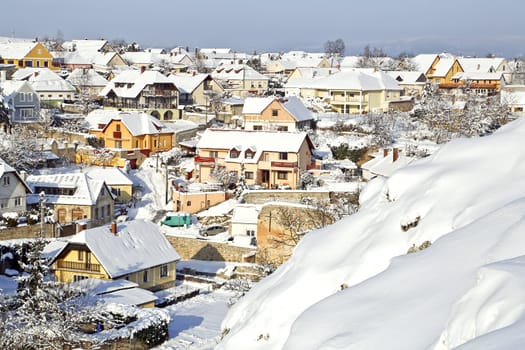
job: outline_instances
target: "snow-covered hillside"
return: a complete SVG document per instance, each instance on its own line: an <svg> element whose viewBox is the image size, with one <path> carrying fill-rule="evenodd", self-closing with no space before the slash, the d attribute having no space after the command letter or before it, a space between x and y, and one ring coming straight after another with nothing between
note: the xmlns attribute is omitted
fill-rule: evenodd
<svg viewBox="0 0 525 350"><path fill-rule="evenodd" d="M385 180L377 179L369 183L361 197L362 207L358 213L331 226L307 234L297 247L292 258L269 277L257 285L231 309L223 323L223 328L229 332L217 348L222 350L247 349L375 349L516 349L525 347L525 168L525 151L522 145L525 138L525 118L507 125L491 136L475 139L458 139L444 146L432 156L414 163ZM427 240L433 243L428 249L412 254L406 254L411 246L419 246Z"/></svg>

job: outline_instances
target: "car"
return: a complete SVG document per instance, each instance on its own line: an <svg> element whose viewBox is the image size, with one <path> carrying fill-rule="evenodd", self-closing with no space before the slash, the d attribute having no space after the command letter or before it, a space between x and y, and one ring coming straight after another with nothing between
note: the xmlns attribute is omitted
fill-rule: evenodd
<svg viewBox="0 0 525 350"><path fill-rule="evenodd" d="M161 221L161 225L164 225L172 227L180 227L187 226L191 225L191 215L187 213L177 213L175 214L169 214L165 216L165 218Z"/></svg>
<svg viewBox="0 0 525 350"><path fill-rule="evenodd" d="M215 224L201 228L199 231L199 233L203 236L210 236L218 234L227 231L227 228L221 225Z"/></svg>

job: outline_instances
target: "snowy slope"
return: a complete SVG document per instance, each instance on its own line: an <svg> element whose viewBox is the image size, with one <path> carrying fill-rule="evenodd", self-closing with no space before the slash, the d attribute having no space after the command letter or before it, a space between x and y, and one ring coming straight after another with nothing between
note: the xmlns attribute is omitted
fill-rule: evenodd
<svg viewBox="0 0 525 350"><path fill-rule="evenodd" d="M525 298L525 256L525 152L521 145L525 135L525 119L513 122L489 137L451 142L430 157L412 164L385 180L378 179L369 183L362 195L362 207L358 213L330 227L309 233L299 244L290 260L269 277L257 285L229 312L222 326L230 332L217 349L451 349L463 345L462 349L512 349L525 347L525 339L523 335ZM407 250L414 244L418 246L428 239L433 245L422 252L406 255Z"/></svg>

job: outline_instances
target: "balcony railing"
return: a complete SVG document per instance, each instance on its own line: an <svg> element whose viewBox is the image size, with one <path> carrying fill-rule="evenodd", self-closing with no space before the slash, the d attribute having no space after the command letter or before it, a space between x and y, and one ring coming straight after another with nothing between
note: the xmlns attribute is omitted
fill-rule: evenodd
<svg viewBox="0 0 525 350"><path fill-rule="evenodd" d="M194 162L196 163L213 164L215 163L215 158L213 157L207 157L199 156L195 156L194 158Z"/></svg>
<svg viewBox="0 0 525 350"><path fill-rule="evenodd" d="M99 264L95 264L84 262L77 262L65 261L59 260L57 266L58 264L58 268L73 270L83 271L96 272L100 272L100 266Z"/></svg>
<svg viewBox="0 0 525 350"><path fill-rule="evenodd" d="M288 162L276 161L272 161L271 163L271 167L274 168L293 168L297 167L298 163L296 162Z"/></svg>
<svg viewBox="0 0 525 350"><path fill-rule="evenodd" d="M113 138L119 139L123 136L122 135L121 131L114 131L113 134Z"/></svg>

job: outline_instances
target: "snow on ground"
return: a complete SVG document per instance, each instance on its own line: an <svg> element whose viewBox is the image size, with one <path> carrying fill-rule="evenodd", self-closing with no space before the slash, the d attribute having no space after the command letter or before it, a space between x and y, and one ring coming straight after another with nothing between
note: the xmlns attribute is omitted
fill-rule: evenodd
<svg viewBox="0 0 525 350"><path fill-rule="evenodd" d="M220 325L225 315L229 309L229 304L234 295L232 291L225 291L221 289L208 293L204 293L180 303L164 308L172 318L169 324L169 334L170 340L158 347L153 348L159 350L178 349L193 350L204 350L213 349L219 341L221 333L220 329Z"/></svg>
<svg viewBox="0 0 525 350"><path fill-rule="evenodd" d="M271 275L259 283L230 310L221 326L229 333L216 350L253 349L331 349L434 349L516 349L525 347L525 280L523 276L525 261L525 154L522 145L525 134L525 118L507 125L491 136L475 139L459 139L443 146L431 156L413 163L386 180L379 178L370 182L361 194L361 211L328 227L308 233L296 248L291 259ZM406 254L410 247L419 246L426 241L433 242L430 247L418 253Z"/></svg>
<svg viewBox="0 0 525 350"><path fill-rule="evenodd" d="M13 278L2 275L0 275L0 295L4 294L9 295L13 295L16 293L17 287L17 283L15 279Z"/></svg>

